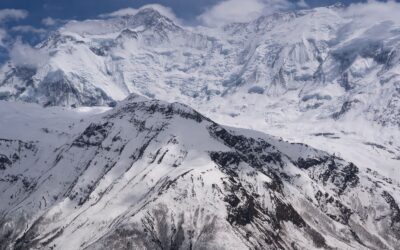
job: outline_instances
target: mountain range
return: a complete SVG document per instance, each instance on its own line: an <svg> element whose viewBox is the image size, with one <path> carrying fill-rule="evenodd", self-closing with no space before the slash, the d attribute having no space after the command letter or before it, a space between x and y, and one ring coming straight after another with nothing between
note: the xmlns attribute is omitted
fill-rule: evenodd
<svg viewBox="0 0 400 250"><path fill-rule="evenodd" d="M239 98L244 99L241 103L260 106L258 99L272 99L268 106L289 106L299 117L308 112L324 119L339 119L351 112L383 125L399 125L399 81L398 77L399 47L399 24L384 19L380 22L365 22L352 16L346 16L341 6L328 7L279 13L261 17L249 23L234 23L218 28L190 27L180 26L150 7L142 9L135 15L127 15L97 20L71 21L52 34L48 39L37 45L38 53L44 59L35 65L25 62L9 62L2 67L0 82L0 95L2 100L21 100L45 105L82 106L112 105L133 93L163 100L188 103L199 109L206 103L211 103L207 109L230 109L225 107Z"/></svg>
<svg viewBox="0 0 400 250"><path fill-rule="evenodd" d="M51 34L34 48L36 59L10 60L0 68L0 233L0 249L396 249L400 248L400 97L400 24L390 20L367 21L361 17L348 14L343 6L335 6L283 12L260 17L248 23L233 23L218 27L188 26L164 16L154 8L142 8L135 14L102 17L96 20L70 21Z"/></svg>

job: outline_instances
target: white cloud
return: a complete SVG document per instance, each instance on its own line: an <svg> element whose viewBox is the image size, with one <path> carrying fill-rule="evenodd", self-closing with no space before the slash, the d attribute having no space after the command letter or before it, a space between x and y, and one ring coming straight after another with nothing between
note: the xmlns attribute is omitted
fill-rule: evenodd
<svg viewBox="0 0 400 250"><path fill-rule="evenodd" d="M125 8L109 13L100 15L100 17L105 17L103 18L111 17L115 17L131 15L136 15L139 10L140 9L130 8Z"/></svg>
<svg viewBox="0 0 400 250"><path fill-rule="evenodd" d="M0 22L1 22L7 19L11 19L18 20L26 18L28 16L28 12L26 10L16 9L0 9Z"/></svg>
<svg viewBox="0 0 400 250"><path fill-rule="evenodd" d="M309 8L310 6L304 1L306 0L301 0L297 2L297 6L299 6L301 8Z"/></svg>
<svg viewBox="0 0 400 250"><path fill-rule="evenodd" d="M18 20L26 18L28 16L28 12L24 10L16 9L0 9L0 24L5 21L8 20ZM0 27L0 47L6 47L5 43L4 43L7 38L9 38L7 31L3 28Z"/></svg>
<svg viewBox="0 0 400 250"><path fill-rule="evenodd" d="M116 17L130 15L136 15L140 10L148 8L151 8L157 11L162 15L176 22L180 21L176 16L171 8L158 4L147 4L149 5L145 5L138 9L132 8L125 8L111 13L105 14L100 15L100 17L105 18L112 17Z"/></svg>
<svg viewBox="0 0 400 250"><path fill-rule="evenodd" d="M400 3L391 0L386 2L375 1L373 0L369 0L368 2L364 3L351 4L350 6L346 8L343 12L344 17L353 18L365 24L372 24L379 23L383 21L391 21L397 24L400 24Z"/></svg>
<svg viewBox="0 0 400 250"><path fill-rule="evenodd" d="M218 26L229 23L236 22L247 22L252 20L262 15L266 15L271 14L277 11L291 9L299 5L295 4L287 0L246 0L246 3L242 0L225 0L218 3L209 9L199 16L198 15L198 20L203 24L210 26ZM299 1L304 4L304 1Z"/></svg>
<svg viewBox="0 0 400 250"><path fill-rule="evenodd" d="M3 29L0 28L0 47L4 47L4 41L7 36L7 32Z"/></svg>
<svg viewBox="0 0 400 250"><path fill-rule="evenodd" d="M344 31L340 34L343 40L345 38L351 40L354 36L355 32L357 35L357 42L356 46L361 47L364 43L368 45L369 43L374 42L383 43L390 42L390 40L394 38L394 30L398 30L400 23L400 3L393 1L382 2L370 0L364 3L353 4L345 8L338 11L338 14L348 21L347 25L341 30Z"/></svg>
<svg viewBox="0 0 400 250"><path fill-rule="evenodd" d="M51 17L47 17L47 18L42 19L41 23L42 21L42 25L43 24L46 26L53 26L57 24L58 22L59 21Z"/></svg>
<svg viewBox="0 0 400 250"><path fill-rule="evenodd" d="M41 28L36 28L32 26L28 25L22 25L20 26L15 26L10 29L13 31L23 33L31 33L42 34L46 32L46 30Z"/></svg>
<svg viewBox="0 0 400 250"><path fill-rule="evenodd" d="M15 42L9 53L10 58L13 64L17 66L22 66L26 67L37 68L42 66L48 61L49 55L45 52L41 50L33 48L33 47L20 41L16 41L18 42Z"/></svg>

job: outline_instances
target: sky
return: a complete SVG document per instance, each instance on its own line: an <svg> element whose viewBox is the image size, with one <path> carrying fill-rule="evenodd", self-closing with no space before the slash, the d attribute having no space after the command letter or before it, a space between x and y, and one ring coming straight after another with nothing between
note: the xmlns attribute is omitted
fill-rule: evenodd
<svg viewBox="0 0 400 250"><path fill-rule="evenodd" d="M148 4L159 4L168 8L167 11L173 14L181 21L188 25L203 25L212 26L216 24L222 24L233 21L247 21L256 15L272 13L277 10L283 10L301 8L310 8L335 4L338 0L151 0L153 1L145 0L0 0L0 63L5 60L12 45L17 42L21 42L33 45L39 42L45 37L49 30L55 29L67 20L80 20L96 18L103 14L115 12L121 9L130 8L136 9ZM368 0L342 0L342 3L349 5L353 3L365 2Z"/></svg>
<svg viewBox="0 0 400 250"><path fill-rule="evenodd" d="M101 14L115 11L119 9L130 7L134 8L138 8L146 4L157 3L171 8L178 17L189 22L194 22L198 16L208 9L223 1L224 0L136 0L0 0L0 9L23 9L28 11L29 15L20 23L36 26L42 26L42 20L47 17L58 19L76 19L81 20L83 19L94 18ZM304 0L310 7L331 5L337 2L337 0ZM364 2L361 0L345 0L341 2L349 4L356 2ZM248 4L249 0L242 0L241 3L244 7ZM283 2L283 0L269 0L270 2ZM300 0L289 0L287 1L295 2ZM260 0L260 2L267 1L267 0Z"/></svg>

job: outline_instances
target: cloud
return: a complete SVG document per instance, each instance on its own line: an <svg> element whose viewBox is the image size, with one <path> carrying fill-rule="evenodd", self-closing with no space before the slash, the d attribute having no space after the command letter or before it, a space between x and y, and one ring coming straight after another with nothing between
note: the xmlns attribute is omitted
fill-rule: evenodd
<svg viewBox="0 0 400 250"><path fill-rule="evenodd" d="M28 12L26 10L16 9L0 9L0 22L1 22L5 20L10 19L17 20L24 19L28 16Z"/></svg>
<svg viewBox="0 0 400 250"><path fill-rule="evenodd" d="M218 26L234 22L247 22L253 20L258 17L262 15L268 15L278 11L291 9L299 5L291 2L287 0L246 0L246 3L244 4L243 0L225 0L218 3L206 11L197 18L202 24L209 26ZM299 2L304 6L302 7L306 6L304 0Z"/></svg>
<svg viewBox="0 0 400 250"><path fill-rule="evenodd" d="M297 6L301 8L309 8L310 7L306 2L305 0L301 0L297 2Z"/></svg>
<svg viewBox="0 0 400 250"><path fill-rule="evenodd" d="M12 63L16 66L22 66L32 68L37 68L42 66L48 61L49 57L48 53L38 49L34 48L29 45L24 43L19 40L17 40L9 52L9 56Z"/></svg>
<svg viewBox="0 0 400 250"><path fill-rule="evenodd" d="M0 28L0 47L4 47L4 40L5 40L7 36L7 32L3 29Z"/></svg>
<svg viewBox="0 0 400 250"><path fill-rule="evenodd" d="M149 5L145 5L138 9L132 8L126 8L118 10L114 12L100 15L100 17L104 18L115 17L130 15L136 15L140 10L148 8L151 8L157 11L162 15L176 22L180 22L180 21L176 16L171 8L158 4L147 4Z"/></svg>
<svg viewBox="0 0 400 250"><path fill-rule="evenodd" d="M10 29L15 32L26 33L32 33L41 34L46 33L46 30L41 28L36 28L32 26L28 25L23 25L19 26L15 26Z"/></svg>
<svg viewBox="0 0 400 250"><path fill-rule="evenodd" d="M41 21L43 25L48 26L53 26L57 24L58 22L58 20L51 17L47 17L47 18L42 19L42 21Z"/></svg>
<svg viewBox="0 0 400 250"><path fill-rule="evenodd" d="M26 18L28 16L28 12L26 10L14 9L0 9L0 25L4 22L8 20L18 20ZM0 47L6 47L5 42L9 37L7 30L3 27L4 28L0 27Z"/></svg>
<svg viewBox="0 0 400 250"><path fill-rule="evenodd" d="M365 3L352 4L343 11L342 15L347 18L352 18L357 21L366 24L372 24L379 23L383 21L391 21L397 24L400 24L400 4L395 1L380 2L380 1L369 0Z"/></svg>

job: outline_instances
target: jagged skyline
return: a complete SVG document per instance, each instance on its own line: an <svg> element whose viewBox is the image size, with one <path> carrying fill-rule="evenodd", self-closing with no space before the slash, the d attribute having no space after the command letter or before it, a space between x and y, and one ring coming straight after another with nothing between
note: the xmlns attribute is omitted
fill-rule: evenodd
<svg viewBox="0 0 400 250"><path fill-rule="evenodd" d="M19 0L4 0L0 2L0 64L7 60L11 49L15 43L20 41L31 45L35 45L46 37L50 32L55 30L62 25L71 20L76 20L95 19L102 15L126 9L137 9L143 6L151 4L161 5L166 8L184 24L193 26L200 25L218 25L235 21L241 22L249 20L263 14L269 14L279 10L287 10L312 8L322 6L332 5L341 2L336 0L320 1L322 0L248 0L245 5L241 0L211 0L195 1L173 0L157 0L153 1L145 0L134 1L128 0L121 0L111 1L101 0L97 1L91 0L86 1L74 0L69 1L61 0L52 1L46 0L33 1ZM379 1L352 0L350 1L340 1L346 5L362 3L384 2L386 1Z"/></svg>

